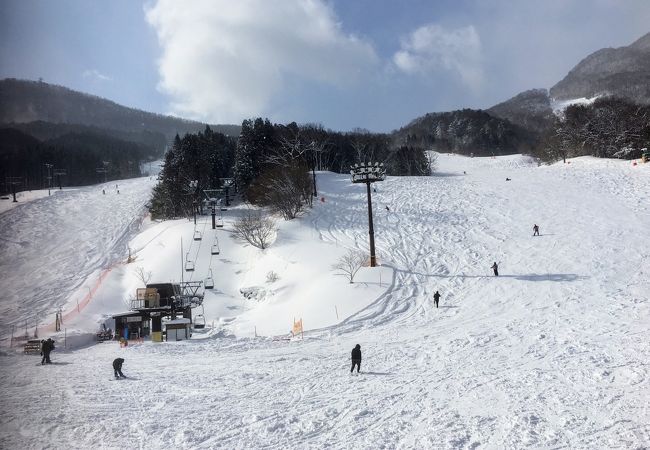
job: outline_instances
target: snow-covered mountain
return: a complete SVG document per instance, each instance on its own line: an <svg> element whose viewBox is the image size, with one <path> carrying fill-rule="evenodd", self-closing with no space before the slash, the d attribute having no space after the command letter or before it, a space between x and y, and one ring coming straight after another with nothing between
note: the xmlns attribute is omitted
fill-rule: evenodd
<svg viewBox="0 0 650 450"><path fill-rule="evenodd" d="M613 96L625 98L635 103L646 104L650 103L650 32L626 47L601 49L591 54L578 63L564 78L549 89L532 89L523 92L486 110L492 116L507 120L527 130L537 133L542 132L551 126L554 112L558 113L571 104L589 104L598 97Z"/></svg>
<svg viewBox="0 0 650 450"><path fill-rule="evenodd" d="M650 329L650 242L647 238L650 208L644 194L650 191L650 165L585 157L546 167L527 157L469 158L440 154L435 177L390 177L372 193L379 268L362 268L352 285L331 266L351 248L366 251L368 234L365 190L341 174L318 173L319 200L306 217L280 223L274 244L263 252L234 240L228 231L243 206L236 206L223 213L224 229L212 230L206 216L198 219L138 224L152 183L148 178L107 186L64 191L1 212L3 325L18 324L39 315L39 336L53 335L57 342L52 365L40 366L38 357L23 356L5 347L1 353L0 448L326 448L644 448L650 445ZM139 267L159 281L179 280L187 254L196 264L194 280L213 272L216 288L205 297L206 328L185 342L143 343L121 348L113 342L75 348L111 313L123 311L140 282L134 272ZM358 342L363 353L360 376L349 376L350 350ZM304 318L305 339L285 340L294 318ZM112 381L112 359L123 357L126 380ZM55 334L50 327L57 306L64 308L64 331ZM439 309L434 306L432 296L438 290L442 297ZM220 245L220 255L210 255L215 238ZM489 266L499 262L500 277L493 276ZM541 236L531 236L534 223L540 226ZM195 230L202 231L202 241L192 240ZM127 264L127 241L134 261Z"/></svg>
<svg viewBox="0 0 650 450"><path fill-rule="evenodd" d="M589 98L606 95L621 97L642 104L650 104L650 32L630 45L618 48L607 48L601 49L591 54L578 63L565 77L550 89L550 96L556 100L567 100L579 98Z"/></svg>
<svg viewBox="0 0 650 450"><path fill-rule="evenodd" d="M509 121L525 129L537 132L542 132L551 126L553 118L553 111L551 107L550 98L547 89L532 89L521 93L506 101L498 104L488 109L487 112L492 115Z"/></svg>

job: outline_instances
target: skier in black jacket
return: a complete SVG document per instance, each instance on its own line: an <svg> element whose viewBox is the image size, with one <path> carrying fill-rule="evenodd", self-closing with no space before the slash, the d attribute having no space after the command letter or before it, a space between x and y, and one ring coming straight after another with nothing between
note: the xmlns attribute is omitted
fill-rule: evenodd
<svg viewBox="0 0 650 450"><path fill-rule="evenodd" d="M361 355L361 349L359 344L357 344L354 348L351 353L351 358L352 364L350 373L351 372L352 373L354 369L354 368L356 364L357 369L357 373L359 373L362 356Z"/></svg>
<svg viewBox="0 0 650 450"><path fill-rule="evenodd" d="M41 353L43 357L41 363L42 364L51 364L50 355L51 351L55 349L54 342L51 338L49 338L46 340L41 341Z"/></svg>
<svg viewBox="0 0 650 450"><path fill-rule="evenodd" d="M114 374L117 380L121 377L126 378L126 377L122 372L121 370L124 359L122 358L118 358L113 361Z"/></svg>
<svg viewBox="0 0 650 450"><path fill-rule="evenodd" d="M440 295L438 291L436 291L433 297L434 299L434 303L436 308L438 308L439 301L440 297Z"/></svg>

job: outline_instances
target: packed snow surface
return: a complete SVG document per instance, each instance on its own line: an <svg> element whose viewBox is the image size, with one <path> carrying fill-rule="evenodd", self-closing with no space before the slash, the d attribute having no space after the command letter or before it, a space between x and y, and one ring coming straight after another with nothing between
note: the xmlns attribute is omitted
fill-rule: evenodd
<svg viewBox="0 0 650 450"><path fill-rule="evenodd" d="M238 204L223 213L224 228L211 229L209 216L156 223L147 219L139 226L152 183L148 178L120 182L120 193L101 194L102 185L38 199L2 213L2 252L10 252L12 264L2 260L2 323L5 328L38 321L43 337L58 306L65 310L64 332L53 335L57 342L52 365L40 366L40 359L3 350L1 369L0 447L7 448L489 448L647 448L650 444L650 242L648 238L650 166L586 157L544 167L527 157L470 158L441 154L433 177L389 177L372 192L379 268L362 268L352 284L331 267L352 248L367 252L368 231L365 187L340 174L318 173L319 198L306 216L290 222L279 221L274 243L264 252L231 238L232 221L247 210ZM132 344L122 349L114 342L78 347L111 314L128 310L128 299L141 284L136 272L151 273L151 282L214 277L216 289L206 292L203 313L208 326L186 341ZM349 375L350 351L358 342L363 353L360 375ZM305 321L305 338L286 339L294 318ZM123 357L125 380L113 380L111 361ZM181 271L187 260L197 263L194 273ZM492 262L499 262L500 277L492 276ZM436 310L432 296L438 290L442 297ZM126 242L135 260L126 264ZM540 236L531 236L534 223L540 226ZM41 224L61 224L47 229L47 240ZM195 231L202 233L202 241L193 241ZM215 241L221 252L211 255Z"/></svg>

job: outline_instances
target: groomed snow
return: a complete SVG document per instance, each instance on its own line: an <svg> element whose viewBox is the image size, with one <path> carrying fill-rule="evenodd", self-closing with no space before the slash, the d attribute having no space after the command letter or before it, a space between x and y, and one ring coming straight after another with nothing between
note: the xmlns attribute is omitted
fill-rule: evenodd
<svg viewBox="0 0 650 450"><path fill-rule="evenodd" d="M25 282L21 295L1 298L5 324L19 323L36 314L46 328L57 305L65 304L67 333L76 337L93 332L108 314L122 312L139 283L134 268L152 272L152 281L179 280L183 258L180 242L196 263L195 279L203 279L211 266L216 288L206 294L204 313L208 327L189 341L137 344L122 348L112 342L65 350L59 333L52 366L40 366L38 358L3 351L1 369L0 447L5 448L369 448L644 448L650 445L650 329L650 242L648 238L650 166L585 157L545 167L526 157L471 158L441 154L434 177L389 178L372 193L379 268L363 268L352 285L330 267L350 249L368 250L365 189L342 175L318 173L319 200L307 216L290 222L279 221L276 241L264 252L233 240L228 231L243 205L224 211L224 229L211 230L208 216L198 218L203 241L193 241L194 224L186 219L159 223L145 221L139 233L133 229L152 184L148 179L132 180L133 205L124 207L114 194L103 208L89 202L86 224L106 223L92 234L97 252L87 251L85 239L73 238L91 230L61 227L49 239L66 243L71 251L100 255L100 264L77 258L49 258L45 271L63 279L74 275L75 282L61 285L62 296L50 304ZM32 216L55 221L61 209L74 211L73 201L60 208L51 207L52 197L2 213L0 221L15 233ZM2 265L3 292L14 292L13 285L35 262L27 244L14 247L16 265ZM112 267L92 293L90 302L74 314L80 283L96 284L96 268ZM362 344L362 375L349 376L349 353L356 343ZM305 339L284 340L294 318L304 318ZM112 359L123 356L127 380L112 381ZM29 221L18 242L44 242ZM125 239L135 254L136 262L125 264ZM257 298L245 299L239 290L256 287ZM214 236L219 239L220 255L209 257ZM442 295L439 309L434 308L432 296L437 289ZM494 260L501 264L498 279L489 270ZM532 223L540 225L541 237L532 237ZM270 270L279 275L276 282L266 280Z"/></svg>

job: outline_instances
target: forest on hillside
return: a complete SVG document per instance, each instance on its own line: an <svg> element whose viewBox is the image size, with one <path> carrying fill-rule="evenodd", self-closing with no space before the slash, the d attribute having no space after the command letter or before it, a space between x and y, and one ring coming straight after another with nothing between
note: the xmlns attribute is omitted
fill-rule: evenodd
<svg viewBox="0 0 650 450"><path fill-rule="evenodd" d="M554 121L551 127L545 132L541 142L533 153L545 161L555 161L573 157L589 155L597 157L631 159L640 158L645 149L650 148L650 105L640 105L621 98L606 97L597 99L591 104L577 104L567 107Z"/></svg>
<svg viewBox="0 0 650 450"><path fill-rule="evenodd" d="M501 119L481 110L465 109L450 112L430 113L415 120L406 126L395 132L396 138L407 145L413 145L442 153L451 152L467 155L484 156L502 155L520 153L528 153L538 144L539 134L534 130L527 130L505 119Z"/></svg>
<svg viewBox="0 0 650 450"><path fill-rule="evenodd" d="M94 184L108 180L131 178L142 175L140 168L142 163L159 158L161 149L142 143L126 141L102 134L86 131L70 132L42 141L20 130L12 128L0 128L0 190L4 195L14 189L21 190L42 189L51 185L76 186Z"/></svg>
<svg viewBox="0 0 650 450"><path fill-rule="evenodd" d="M364 162L383 163L388 174L410 176L431 174L431 164L423 148L411 145L399 145L391 135L371 133L361 130L349 133L335 132L313 124L299 125L294 122L286 125L273 124L267 119L257 118L243 121L240 137L235 140L206 128L204 132L177 137L166 155L159 185L155 188L150 207L153 218L169 218L189 215L205 198L204 190L222 188L223 178L232 178L241 197L252 204L269 207L289 219L301 213L313 200L317 170L327 170L339 173L349 173L351 164Z"/></svg>

